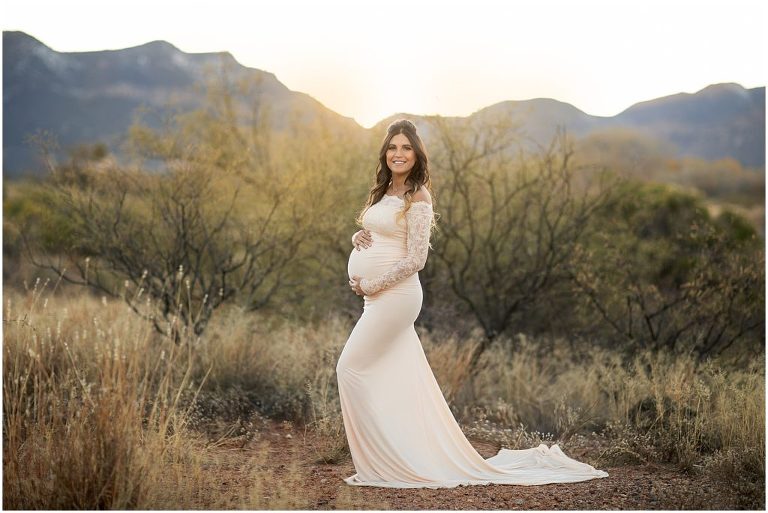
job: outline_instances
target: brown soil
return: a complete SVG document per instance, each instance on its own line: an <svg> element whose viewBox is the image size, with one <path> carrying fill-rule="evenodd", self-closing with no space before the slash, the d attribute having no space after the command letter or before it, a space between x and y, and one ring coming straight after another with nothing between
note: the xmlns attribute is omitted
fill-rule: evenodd
<svg viewBox="0 0 768 513"><path fill-rule="evenodd" d="M268 446L270 457L265 464L277 482L291 473L291 460L297 460L300 486L293 484L293 493L301 494L307 509L475 510L626 510L711 509L720 510L739 509L732 493L702 475L689 475L668 464L651 464L598 467L610 473L609 477L582 482L533 486L497 485L461 486L450 489L402 489L350 486L342 481L356 472L349 456L336 464L316 463L318 446L325 442L312 432L283 423L270 421L257 439L240 448L241 443L221 446L215 449L218 460L231 463L216 469L228 475L221 475L221 487L216 493L225 494L227 488L247 489L247 462L254 458L258 447ZM499 448L492 444L471 440L474 447L486 458L496 454ZM579 460L585 455L571 449L570 455Z"/></svg>

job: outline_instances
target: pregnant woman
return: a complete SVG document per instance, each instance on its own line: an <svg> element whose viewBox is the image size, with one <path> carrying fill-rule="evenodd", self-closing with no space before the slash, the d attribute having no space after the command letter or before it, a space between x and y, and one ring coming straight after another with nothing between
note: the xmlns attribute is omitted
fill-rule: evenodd
<svg viewBox="0 0 768 513"><path fill-rule="evenodd" d="M566 456L557 445L518 450L501 449L497 455L485 460L468 441L454 418L429 365L413 325L422 307L422 290L418 275L427 260L430 234L434 225L428 158L414 123L407 120L399 120L390 125L380 151L375 182L359 220L364 228L353 236L354 248L349 258L348 271L352 290L364 297L364 310L346 342L336 367L344 426L356 474L345 479L349 485L406 488L438 488L495 483L525 485L580 481L609 476L605 472Z"/></svg>

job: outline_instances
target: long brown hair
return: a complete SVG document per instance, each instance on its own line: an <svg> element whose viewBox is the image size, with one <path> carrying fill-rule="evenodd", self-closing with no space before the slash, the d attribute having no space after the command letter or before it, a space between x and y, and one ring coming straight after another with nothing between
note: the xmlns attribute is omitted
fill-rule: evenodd
<svg viewBox="0 0 768 513"><path fill-rule="evenodd" d="M399 133L406 136L411 144L417 157L416 162L406 178L405 183L407 187L404 197L405 207L398 215L399 219L410 209L413 194L423 186L432 194L433 209L434 207L434 196L432 192L429 168L429 160L423 142L418 134L415 124L407 119L398 119L389 125L379 153L379 159L375 173L375 182L371 189L366 203L357 218L357 223L362 226L362 218L367 209L382 199L392 179L392 173L387 164L386 153L392 138Z"/></svg>

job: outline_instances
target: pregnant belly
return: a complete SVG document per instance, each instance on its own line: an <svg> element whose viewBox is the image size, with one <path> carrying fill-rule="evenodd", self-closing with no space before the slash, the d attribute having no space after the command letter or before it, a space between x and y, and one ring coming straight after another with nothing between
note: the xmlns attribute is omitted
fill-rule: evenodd
<svg viewBox="0 0 768 513"><path fill-rule="evenodd" d="M402 248L397 248L380 240L374 242L371 247L359 250L353 249L350 254L348 262L348 274L350 278L355 275L365 278L372 279L382 274L398 261L406 255Z"/></svg>

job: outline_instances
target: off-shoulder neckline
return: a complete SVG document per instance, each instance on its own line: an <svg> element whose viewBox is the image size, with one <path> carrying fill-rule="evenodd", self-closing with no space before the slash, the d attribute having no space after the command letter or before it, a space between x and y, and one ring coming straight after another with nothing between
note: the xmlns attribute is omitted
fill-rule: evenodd
<svg viewBox="0 0 768 513"><path fill-rule="evenodd" d="M383 195L386 197L397 199L401 201L402 202L404 202L404 198L402 198L396 195L390 195L386 193ZM428 202L423 200L415 200L410 203L423 203L431 206L431 203Z"/></svg>

